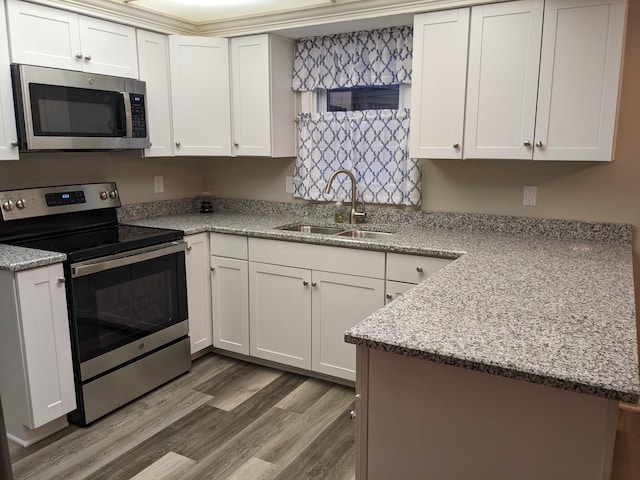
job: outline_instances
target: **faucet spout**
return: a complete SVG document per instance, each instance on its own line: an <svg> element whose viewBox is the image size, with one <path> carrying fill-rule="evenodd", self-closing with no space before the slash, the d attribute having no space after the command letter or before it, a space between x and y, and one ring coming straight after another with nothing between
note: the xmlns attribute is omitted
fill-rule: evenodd
<svg viewBox="0 0 640 480"><path fill-rule="evenodd" d="M354 225L356 224L357 218L364 218L366 214L365 212L357 212L356 209L357 200L356 197L356 182L355 178L353 174L350 170L342 169L338 169L332 172L327 182L327 185L325 189L325 193L328 194L331 192L331 187L334 179L337 175L341 173L346 174L350 178L352 187L351 192L351 202L350 223Z"/></svg>

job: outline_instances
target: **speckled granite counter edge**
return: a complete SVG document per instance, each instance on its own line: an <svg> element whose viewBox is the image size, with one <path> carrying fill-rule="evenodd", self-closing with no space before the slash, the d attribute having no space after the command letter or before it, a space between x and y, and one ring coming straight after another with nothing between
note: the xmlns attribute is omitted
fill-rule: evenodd
<svg viewBox="0 0 640 480"><path fill-rule="evenodd" d="M628 224L510 216L500 215L438 212L368 206L366 210L367 214L367 223L383 224L399 224L430 228L440 228L478 233L490 233L564 240L578 240L602 242L631 243L633 227ZM122 223L153 217L198 212L200 204L204 199L211 202L215 212L228 213L244 213L264 215L297 215L303 218L332 218L334 210L333 203L289 202L219 198L209 196L199 196L190 198L124 205L119 209L118 216Z"/></svg>
<svg viewBox="0 0 640 480"><path fill-rule="evenodd" d="M620 391L594 385L589 385L569 379L555 378L494 365L490 365L414 349L393 345L387 342L383 343L353 336L347 333L344 338L347 343L414 358L431 361L442 364L500 376L508 378L546 386L554 388L633 404L637 403L640 397L637 393Z"/></svg>

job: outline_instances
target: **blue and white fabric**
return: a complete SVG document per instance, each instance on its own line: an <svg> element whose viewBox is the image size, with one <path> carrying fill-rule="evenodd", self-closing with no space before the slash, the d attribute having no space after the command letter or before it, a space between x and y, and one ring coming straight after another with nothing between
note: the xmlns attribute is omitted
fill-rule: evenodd
<svg viewBox="0 0 640 480"><path fill-rule="evenodd" d="M418 206L421 201L421 165L419 160L408 158L409 109L403 108L398 110L376 110L341 112L311 113L300 114L298 152L294 173L294 196L302 199L327 201L339 199L350 201L352 184L346 174L335 177L330 195L324 193L328 178L334 170L342 168L352 171L355 177L358 200L371 203Z"/></svg>
<svg viewBox="0 0 640 480"><path fill-rule="evenodd" d="M337 35L314 37L300 39L296 45L292 86L295 91L312 91L318 88L329 89L371 85L393 85L411 82L413 30L411 26L403 26L375 30L355 32Z"/></svg>

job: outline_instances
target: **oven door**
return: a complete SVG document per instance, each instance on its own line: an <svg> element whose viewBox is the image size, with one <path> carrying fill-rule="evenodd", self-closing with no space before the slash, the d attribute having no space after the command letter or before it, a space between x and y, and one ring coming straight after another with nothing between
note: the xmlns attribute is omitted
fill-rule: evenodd
<svg viewBox="0 0 640 480"><path fill-rule="evenodd" d="M188 334L185 262L185 242L179 241L78 263L71 264L71 322L77 342L75 347L77 359L80 365L80 380L84 381L150 352Z"/></svg>

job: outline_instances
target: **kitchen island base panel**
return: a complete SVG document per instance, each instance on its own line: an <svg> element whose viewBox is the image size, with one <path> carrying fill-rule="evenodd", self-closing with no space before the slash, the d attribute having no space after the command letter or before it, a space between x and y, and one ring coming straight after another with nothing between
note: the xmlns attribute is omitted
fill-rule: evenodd
<svg viewBox="0 0 640 480"><path fill-rule="evenodd" d="M543 386L358 346L359 355L357 392L361 397L358 403L358 480L372 480L393 478L412 479L436 478L440 480L467 478L478 480L518 479L523 480L610 479L618 409L618 401Z"/></svg>

